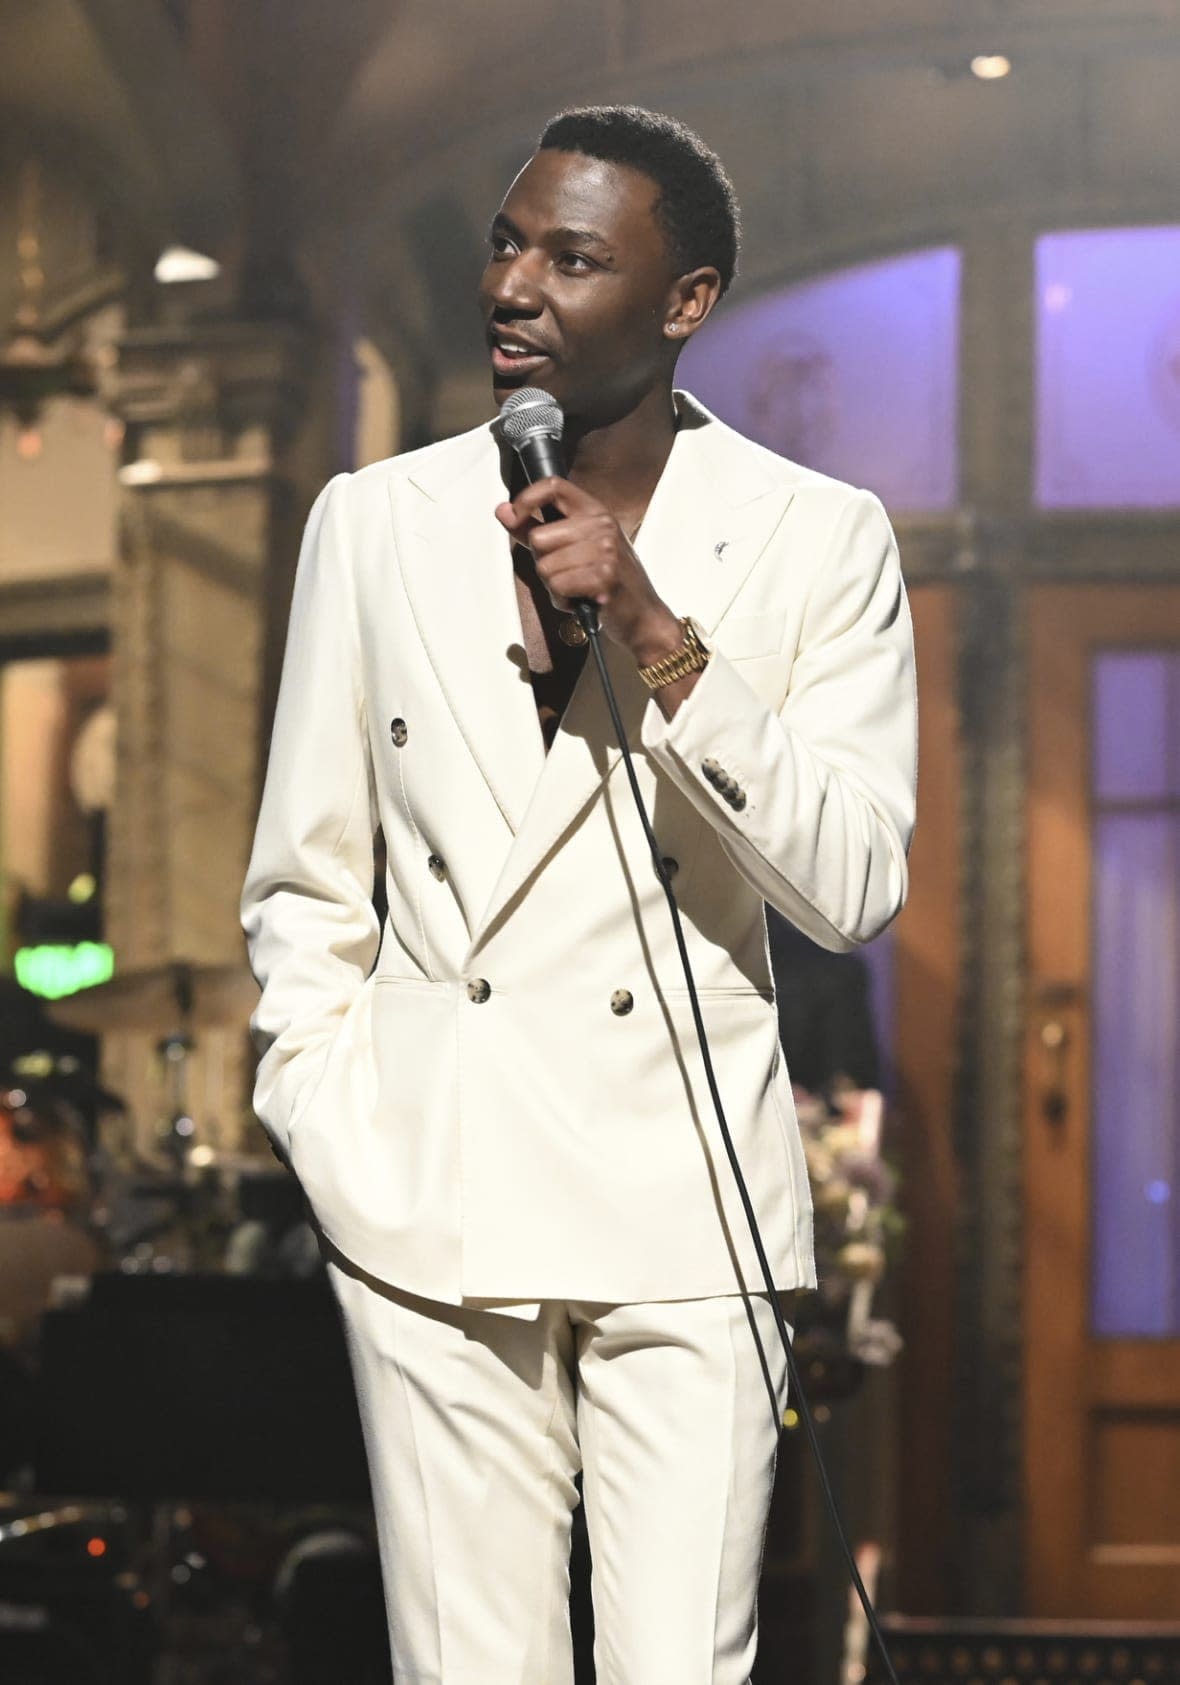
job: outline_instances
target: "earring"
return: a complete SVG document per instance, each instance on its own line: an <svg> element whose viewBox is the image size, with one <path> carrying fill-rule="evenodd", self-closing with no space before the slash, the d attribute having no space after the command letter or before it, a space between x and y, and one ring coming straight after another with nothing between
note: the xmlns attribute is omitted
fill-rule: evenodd
<svg viewBox="0 0 1180 1685"><path fill-rule="evenodd" d="M680 324L676 323L668 323L665 328L665 332L669 334L677 334L681 331Z"/></svg>

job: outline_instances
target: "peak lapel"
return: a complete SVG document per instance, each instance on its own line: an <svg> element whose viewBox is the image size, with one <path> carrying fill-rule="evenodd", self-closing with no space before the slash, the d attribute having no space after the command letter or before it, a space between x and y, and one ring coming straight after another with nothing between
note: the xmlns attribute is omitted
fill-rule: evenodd
<svg viewBox="0 0 1180 1685"><path fill-rule="evenodd" d="M396 506L400 566L417 628L444 695L470 751L511 832L518 830L546 758L524 652L508 537L493 515L496 505L505 498L497 448L486 428L457 440L443 462L392 481L390 495Z"/></svg>
<svg viewBox="0 0 1180 1685"><path fill-rule="evenodd" d="M686 394L677 393L682 422L634 546L659 595L678 615L691 615L712 632L781 520L792 494L760 464L754 447L724 426ZM486 939L514 898L596 793L622 756L592 656L588 656L490 900L476 926L469 955ZM629 654L604 638L602 645L628 743L638 747L643 714L651 696Z"/></svg>

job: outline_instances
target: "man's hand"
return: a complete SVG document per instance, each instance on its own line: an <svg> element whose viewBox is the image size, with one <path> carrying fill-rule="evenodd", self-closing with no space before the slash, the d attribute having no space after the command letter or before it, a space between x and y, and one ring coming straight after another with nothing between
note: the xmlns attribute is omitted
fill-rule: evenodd
<svg viewBox="0 0 1180 1685"><path fill-rule="evenodd" d="M498 505L495 516L515 539L530 546L538 573L557 609L572 614L574 598L589 599L598 606L602 631L628 650L638 665L647 665L678 648L684 639L679 621L657 593L612 512L600 501L563 478L550 477L526 487L513 501ZM551 505L566 518L546 525L541 522L541 509Z"/></svg>

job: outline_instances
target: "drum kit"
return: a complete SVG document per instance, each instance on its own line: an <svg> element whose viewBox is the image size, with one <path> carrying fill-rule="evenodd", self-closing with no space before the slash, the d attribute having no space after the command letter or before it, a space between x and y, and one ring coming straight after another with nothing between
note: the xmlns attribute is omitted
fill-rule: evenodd
<svg viewBox="0 0 1180 1685"><path fill-rule="evenodd" d="M201 1032L245 1026L259 994L245 966L175 963L129 972L46 1005L52 1027L91 1036L129 1032L154 1037L167 1082L166 1111L155 1133L154 1150L111 1151L93 1120L126 1111L119 1097L100 1087L77 1057L33 1050L16 1059L0 1085L0 1342L19 1344L52 1299L56 1280L90 1276L98 1267L134 1273L225 1269L283 1273L276 1226L288 1228L299 1215L297 1195L285 1173L266 1156L224 1151L199 1141L188 1103L189 1063Z"/></svg>
<svg viewBox="0 0 1180 1685"><path fill-rule="evenodd" d="M129 972L50 1004L8 1042L68 1045L81 1036L133 1033L153 1038L165 1075L166 1099L154 1131L137 1149L131 1130L115 1127L124 1102L98 1084L77 1055L28 1050L0 1071L0 1486L0 1614L0 1678L149 1681L165 1653L184 1679L278 1679L276 1656L296 1636L291 1608L310 1604L302 1589L289 1608L278 1595L314 1545L328 1568L342 1516L350 1527L346 1566L355 1586L358 1551L376 1588L368 1600L380 1663L381 1598L363 1493L364 1465L346 1357L297 1183L271 1156L219 1150L196 1130L189 1102L191 1056L205 1032L244 1030L259 990L245 967L174 964ZM268 1457L272 1392L292 1373L303 1377L294 1434L322 1418L318 1461L303 1442ZM341 1656L358 1643L312 1598ZM103 1661L92 1674L77 1664L83 1652ZM389 1677L348 1664L350 1679ZM340 1678L332 1663L307 1678Z"/></svg>

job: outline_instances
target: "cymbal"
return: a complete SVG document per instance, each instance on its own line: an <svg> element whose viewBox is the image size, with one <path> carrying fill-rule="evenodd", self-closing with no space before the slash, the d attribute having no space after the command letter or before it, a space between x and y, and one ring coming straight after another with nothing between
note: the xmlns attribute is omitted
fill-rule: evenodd
<svg viewBox="0 0 1180 1685"><path fill-rule="evenodd" d="M258 986L244 964L198 965L178 962L130 971L46 1005L47 1014L57 1025L95 1035L118 1030L161 1035L204 1028L230 1027L239 1024L244 1027L259 998Z"/></svg>

